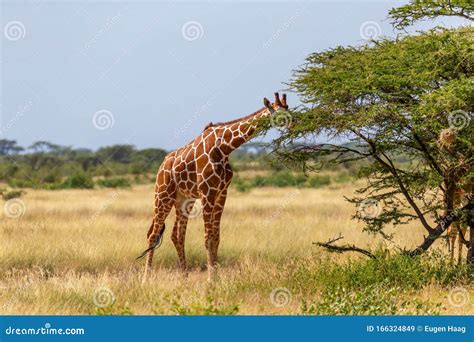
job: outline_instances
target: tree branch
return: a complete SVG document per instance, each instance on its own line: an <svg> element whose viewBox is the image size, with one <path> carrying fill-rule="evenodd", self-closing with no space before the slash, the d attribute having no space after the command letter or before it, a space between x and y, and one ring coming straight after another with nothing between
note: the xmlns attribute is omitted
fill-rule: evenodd
<svg viewBox="0 0 474 342"><path fill-rule="evenodd" d="M402 180L401 180L396 168L388 156L384 155L388 162L384 161L378 154L376 146L374 142L363 135L360 132L352 131L356 134L362 139L367 142L370 147L372 151L372 156L392 174L397 182L400 189L402 193L405 197L408 202L412 207L416 213L423 226L428 232L429 234L433 233L433 228L429 225L421 211L414 201L405 187Z"/></svg>
<svg viewBox="0 0 474 342"><path fill-rule="evenodd" d="M338 238L331 239L326 242L314 242L312 243L316 245L324 248L331 252L341 253L344 252L357 252L369 257L369 258L376 259L376 256L367 250L357 247L354 245L344 245L340 246L334 245L334 243L344 238L340 234Z"/></svg>
<svg viewBox="0 0 474 342"><path fill-rule="evenodd" d="M474 204L471 196L469 201L470 202L463 207L459 209L453 211L447 215L443 216L441 220L438 223L436 227L424 240L422 244L415 249L411 251L405 252L409 255L414 256L419 255L426 251L441 235L452 223L459 219L463 211L473 212L474 208Z"/></svg>

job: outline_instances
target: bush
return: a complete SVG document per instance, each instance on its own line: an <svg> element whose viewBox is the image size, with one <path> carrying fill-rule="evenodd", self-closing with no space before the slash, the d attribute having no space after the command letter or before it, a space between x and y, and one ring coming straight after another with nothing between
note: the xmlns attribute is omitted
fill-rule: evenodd
<svg viewBox="0 0 474 342"><path fill-rule="evenodd" d="M410 299L400 300L400 296L401 289L396 287L388 287L383 284L373 285L357 290L352 290L339 286L329 287L324 290L318 303L309 305L305 302L302 303L301 309L303 314L330 315L385 315L408 314L439 314L439 305L434 305L426 301L422 301L415 299Z"/></svg>
<svg viewBox="0 0 474 342"><path fill-rule="evenodd" d="M244 180L238 177L236 177L232 180L232 184L236 189L237 191L244 192L248 191L250 189L250 185Z"/></svg>
<svg viewBox="0 0 474 342"><path fill-rule="evenodd" d="M80 173L68 177L63 181L59 187L59 188L66 189L71 189L75 188L84 189L91 189L95 186L94 185L93 181L90 176L87 175L82 173Z"/></svg>
<svg viewBox="0 0 474 342"><path fill-rule="evenodd" d="M178 315L205 315L207 316L212 315L225 316L238 314L239 310L239 304L224 304L216 301L212 296L208 295L205 299L205 301L198 301L191 303L181 303L178 296L170 301L171 309L172 312Z"/></svg>
<svg viewBox="0 0 474 342"><path fill-rule="evenodd" d="M127 188L131 186L129 180L125 178L119 177L116 178L104 179L97 180L97 184L100 186L108 188Z"/></svg>
<svg viewBox="0 0 474 342"><path fill-rule="evenodd" d="M7 184L13 188L38 188L38 184L30 180L14 179L10 179Z"/></svg>
<svg viewBox="0 0 474 342"><path fill-rule="evenodd" d="M318 289L314 284L322 284L326 287L335 288L339 286L350 291L360 291L371 286L385 284L390 288L395 287L408 291L415 291L434 283L444 286L452 286L471 282L473 278L468 266L464 264L453 266L445 255L435 252L421 256L413 257L398 254L392 255L385 251L380 250L375 252L378 259L362 259L350 260L341 264L335 263L330 260L309 260L305 263L301 263L294 268L289 276L293 281L293 286L300 292L306 292L312 295L316 294Z"/></svg>
<svg viewBox="0 0 474 342"><path fill-rule="evenodd" d="M238 191L246 191L252 188L269 186L278 187L289 187L312 188L318 188L329 185L331 182L330 177L326 175L320 176L313 176L309 177L303 174L296 174L289 172L277 172L267 176L259 176L249 179L241 179L236 177L232 183Z"/></svg>
<svg viewBox="0 0 474 342"><path fill-rule="evenodd" d="M22 190L9 190L1 188L0 189L0 194L3 199L3 200L8 201L8 200L21 197L25 192Z"/></svg>
<svg viewBox="0 0 474 342"><path fill-rule="evenodd" d="M331 182L331 180L329 176L325 175L326 176L314 176L309 178L307 182L307 186L311 188L320 188L329 185Z"/></svg>

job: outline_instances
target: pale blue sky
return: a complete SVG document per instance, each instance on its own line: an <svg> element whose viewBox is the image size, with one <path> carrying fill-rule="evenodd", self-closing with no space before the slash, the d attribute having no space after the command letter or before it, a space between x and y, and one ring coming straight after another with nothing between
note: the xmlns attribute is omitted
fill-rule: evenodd
<svg viewBox="0 0 474 342"><path fill-rule="evenodd" d="M119 143L130 143L140 147L157 147L172 149L188 142L210 121L224 121L243 116L262 107L262 98L285 88L284 84L309 53L340 45L364 43L364 29L387 36L395 35L386 17L388 10L405 1L375 1L235 2L125 1L59 2L28 0L30 1L1 1L1 53L0 138L16 139L23 147L37 140L45 140L64 145L92 148ZM93 122L94 114L99 111L96 117L113 118L113 125L100 121ZM289 105L299 104L296 95L289 94ZM444 19L437 24L451 25L460 21Z"/></svg>

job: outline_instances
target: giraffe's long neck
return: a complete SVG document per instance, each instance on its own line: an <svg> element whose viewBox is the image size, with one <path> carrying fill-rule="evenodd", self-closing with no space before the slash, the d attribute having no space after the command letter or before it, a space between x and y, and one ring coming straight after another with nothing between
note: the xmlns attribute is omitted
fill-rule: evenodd
<svg viewBox="0 0 474 342"><path fill-rule="evenodd" d="M262 108L262 109L249 116L223 124L218 126L218 138L217 142L222 153L227 156L243 144L253 138L257 127L258 120L271 114L267 108Z"/></svg>

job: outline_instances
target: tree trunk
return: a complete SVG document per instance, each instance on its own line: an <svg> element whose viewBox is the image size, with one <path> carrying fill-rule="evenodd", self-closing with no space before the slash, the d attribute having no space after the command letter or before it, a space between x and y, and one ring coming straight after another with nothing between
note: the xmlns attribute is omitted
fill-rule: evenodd
<svg viewBox="0 0 474 342"><path fill-rule="evenodd" d="M461 213L465 211L469 212L469 226L472 227L474 204L472 197L467 205L458 210L456 210L449 214L444 216L438 223L434 231L429 234L424 240L422 244L415 249L407 253L413 256L419 255L428 250L431 246L451 224L459 219ZM472 242L472 228L470 242ZM473 252L472 247L470 250L472 255Z"/></svg>
<svg viewBox="0 0 474 342"><path fill-rule="evenodd" d="M471 210L468 211L467 218L467 225L469 229L470 233L469 235L470 235L468 242L468 246L467 263L469 265L474 266L474 214L472 209L474 200L472 194L468 197L470 202Z"/></svg>

